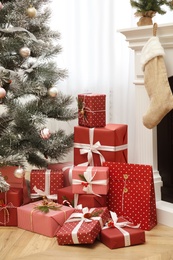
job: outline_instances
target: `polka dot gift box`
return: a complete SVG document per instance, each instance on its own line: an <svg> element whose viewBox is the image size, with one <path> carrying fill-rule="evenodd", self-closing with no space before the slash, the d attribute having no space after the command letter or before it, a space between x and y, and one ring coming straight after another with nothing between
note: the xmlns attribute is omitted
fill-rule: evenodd
<svg viewBox="0 0 173 260"><path fill-rule="evenodd" d="M101 127L105 126L106 122L106 95L104 94L97 94L88 93L84 94L79 94L78 97L78 123L80 126L93 127Z"/></svg>
<svg viewBox="0 0 173 260"><path fill-rule="evenodd" d="M150 230L157 224L155 196L152 167L149 165L132 164L116 162L106 162L102 165L109 167L109 191L107 197L107 203L108 209L117 213L118 217L122 216L135 224L135 225L140 224L140 227L144 230Z"/></svg>
<svg viewBox="0 0 173 260"><path fill-rule="evenodd" d="M60 170L42 169L44 170L38 169L34 169L31 171L30 178L30 183L31 199L36 199L40 197L46 196L50 199L57 201L57 192L59 188L63 188L64 186L64 179L63 172Z"/></svg>

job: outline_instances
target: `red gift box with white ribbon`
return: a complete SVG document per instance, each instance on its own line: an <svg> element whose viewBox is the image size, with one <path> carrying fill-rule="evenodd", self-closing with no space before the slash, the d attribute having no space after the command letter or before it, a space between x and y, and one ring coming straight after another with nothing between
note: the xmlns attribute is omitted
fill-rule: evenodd
<svg viewBox="0 0 173 260"><path fill-rule="evenodd" d="M104 94L100 94L86 93L84 94L79 94L78 97L78 123L80 126L91 127L102 127L106 125L106 95Z"/></svg>
<svg viewBox="0 0 173 260"><path fill-rule="evenodd" d="M90 128L79 126L74 126L74 165L93 166L102 166L104 161L110 161L127 162L128 158L127 157L127 132L128 128L127 125L119 124L108 124L104 127L100 128Z"/></svg>

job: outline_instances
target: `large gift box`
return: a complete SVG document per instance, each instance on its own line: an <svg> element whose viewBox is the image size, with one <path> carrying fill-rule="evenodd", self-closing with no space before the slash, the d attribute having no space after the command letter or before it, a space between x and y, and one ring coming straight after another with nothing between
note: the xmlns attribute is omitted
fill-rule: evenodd
<svg viewBox="0 0 173 260"><path fill-rule="evenodd" d="M99 238L101 242L111 249L114 249L124 247L141 244L145 243L145 231L140 228L139 225L135 226L131 223L122 218L117 218L116 213L112 212L111 213L112 220L110 220L107 224L101 231L99 235Z"/></svg>
<svg viewBox="0 0 173 260"><path fill-rule="evenodd" d="M23 202L23 193L22 188L9 188L11 189L6 192L4 192L0 193L0 226L17 226L17 207L19 207Z"/></svg>
<svg viewBox="0 0 173 260"><path fill-rule="evenodd" d="M45 196L51 199L56 200L57 200L57 190L60 188L64 187L64 182L63 173L61 170L41 169L33 169L30 174L30 185L31 197L32 199Z"/></svg>
<svg viewBox="0 0 173 260"><path fill-rule="evenodd" d="M60 162L58 163L53 163L49 164L47 168L53 170L61 170L63 172L64 182L64 187L69 186L72 184L72 171L74 164L73 166L72 162Z"/></svg>
<svg viewBox="0 0 173 260"><path fill-rule="evenodd" d="M101 167L103 166L98 167L88 166L90 167L84 166L77 166L73 168L72 173L72 192L75 194L93 194L98 195L102 194L105 195L108 193L109 187L109 168L107 167Z"/></svg>
<svg viewBox="0 0 173 260"><path fill-rule="evenodd" d="M72 191L72 186L68 186L61 189L58 189L58 203L75 207L78 205L82 205L82 207L94 208L95 207L106 207L107 203L107 196L105 195L99 196L92 194L73 194Z"/></svg>
<svg viewBox="0 0 173 260"><path fill-rule="evenodd" d="M107 205L110 210L116 212L118 216L122 216L130 221L132 220L135 225L140 223L142 230L149 230L153 228L157 224L156 207L154 186L152 166L148 165L134 164L123 163L113 162L106 162L102 165L109 167L109 177L110 181L109 186L109 191L107 197Z"/></svg>
<svg viewBox="0 0 173 260"><path fill-rule="evenodd" d="M78 123L80 126L91 127L104 127L106 124L106 95L104 94L99 94L87 93L85 94L79 94L78 97Z"/></svg>
<svg viewBox="0 0 173 260"><path fill-rule="evenodd" d="M26 179L24 174L21 178L16 177L15 174L14 175L16 169L18 169L18 167L14 166L3 166L5 167L0 167L0 171L2 175L6 181L8 183L9 183L11 188L17 188L22 189L23 198L22 199L22 203L25 204L29 203L30 201L29 193Z"/></svg>
<svg viewBox="0 0 173 260"><path fill-rule="evenodd" d="M59 245L76 244L93 244L96 239L103 226L110 217L109 212L107 208L92 208L94 209L83 208L81 212L74 212L70 217L59 230L57 233L57 240Z"/></svg>
<svg viewBox="0 0 173 260"><path fill-rule="evenodd" d="M69 217L72 213L73 213L74 209L69 207L57 204L57 206L58 210L55 210L51 209L46 213L41 212L37 207L42 206L41 200L40 202L33 202L23 206L17 208L18 218L18 227L32 232L40 234L45 236L52 237L56 236L57 231L60 229L63 224Z"/></svg>
<svg viewBox="0 0 173 260"><path fill-rule="evenodd" d="M83 164L81 165L101 166L104 161L127 162L127 131L128 129L127 125L119 124L108 124L104 127L100 128L90 128L79 126L74 126L74 165L78 165Z"/></svg>

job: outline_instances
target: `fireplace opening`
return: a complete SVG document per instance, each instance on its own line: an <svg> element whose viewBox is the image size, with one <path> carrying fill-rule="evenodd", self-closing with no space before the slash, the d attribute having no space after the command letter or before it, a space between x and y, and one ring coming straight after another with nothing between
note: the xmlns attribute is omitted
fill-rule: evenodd
<svg viewBox="0 0 173 260"><path fill-rule="evenodd" d="M159 173L162 179L163 185L161 188L161 199L164 201L168 202L173 203L173 110L171 110L162 120L158 125L157 128L157 137L158 157L158 167ZM172 91L173 93L173 76L172 76L168 78L168 80Z"/></svg>

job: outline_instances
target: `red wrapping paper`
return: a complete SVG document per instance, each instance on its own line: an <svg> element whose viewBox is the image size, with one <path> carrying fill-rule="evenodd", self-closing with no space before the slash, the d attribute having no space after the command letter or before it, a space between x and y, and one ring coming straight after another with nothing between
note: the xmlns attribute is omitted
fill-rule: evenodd
<svg viewBox="0 0 173 260"><path fill-rule="evenodd" d="M71 162L62 162L57 163L53 163L48 165L48 169L55 170L61 170L63 172L64 182L64 187L69 186L72 184L72 175L73 163Z"/></svg>
<svg viewBox="0 0 173 260"><path fill-rule="evenodd" d="M57 240L59 245L76 244L93 244L96 239L98 235L101 230L101 226L99 221L97 220L93 220L90 222L86 222L84 221L81 225L81 226L78 230L76 235L78 240L77 243L72 236L72 234L77 225L78 225L79 221L77 221L65 223L57 233ZM103 210L103 213L100 215L102 219L103 225L107 222L106 221L110 218L109 211L106 209L108 208L96 208L98 209L94 209L94 211Z"/></svg>
<svg viewBox="0 0 173 260"><path fill-rule="evenodd" d="M102 229L99 236L100 241L104 244L111 249L122 248L120 247L125 247L125 239L123 234L120 230L115 227L110 228ZM123 231L124 230L129 233L130 237L130 246L134 245L141 244L145 243L145 233L142 229L138 228L123 227ZM121 222L125 220L121 218L119 218L118 222Z"/></svg>
<svg viewBox="0 0 173 260"><path fill-rule="evenodd" d="M77 166L73 168L72 173L72 192L76 194L97 194L105 195L108 193L109 187L109 168L107 167L96 167L88 166L90 167L82 166ZM85 176L86 182L84 179Z"/></svg>
<svg viewBox="0 0 173 260"><path fill-rule="evenodd" d="M64 181L63 174L61 170L32 170L30 176L30 182L31 198L35 198L36 192L34 191L34 187L35 187L45 193L46 196L51 195L53 196L53 194L55 198L51 198L57 200L57 190L60 188L64 187Z"/></svg>
<svg viewBox="0 0 173 260"><path fill-rule="evenodd" d="M0 206L0 226L18 226L17 217L17 208L15 207L10 203L8 204L4 207Z"/></svg>
<svg viewBox="0 0 173 260"><path fill-rule="evenodd" d="M89 93L87 94L79 94L78 97L78 123L80 126L91 127L104 127L106 123L106 95L104 94L95 94Z"/></svg>
<svg viewBox="0 0 173 260"><path fill-rule="evenodd" d="M78 165L80 164L87 163L85 165L101 166L103 158L106 161L127 162L128 158L127 157L127 132L128 128L127 125L119 124L108 124L104 127L100 128L93 128L95 129L85 127L79 126L74 127L74 165ZM88 156L92 155L92 160L88 162ZM91 141L93 136L93 142Z"/></svg>
<svg viewBox="0 0 173 260"><path fill-rule="evenodd" d="M77 205L82 205L82 207L94 208L95 207L106 207L107 200L107 196L105 195L99 196L101 197L91 194L80 194L76 196L78 196ZM74 206L74 195L72 192L72 186L68 186L61 189L58 189L58 203L62 204L64 200L68 200L66 201L70 203L70 205Z"/></svg>
<svg viewBox="0 0 173 260"><path fill-rule="evenodd" d="M23 192L22 188L9 188L11 189L6 192L4 192L0 193L0 200L3 200L5 204L12 203L13 206L18 207L22 205L23 201Z"/></svg>
<svg viewBox="0 0 173 260"><path fill-rule="evenodd" d="M109 191L107 197L107 205L110 210L117 213L118 216L122 216L131 221L136 225L138 224L142 225L140 227L144 230L149 230L153 228L157 224L156 207L154 186L153 177L152 167L149 165L132 164L113 162L106 162L102 165L109 167L110 176L109 177L110 181L109 186Z"/></svg>
<svg viewBox="0 0 173 260"><path fill-rule="evenodd" d="M34 207L42 204L38 202L34 202L17 208L18 218L18 227L36 233L40 234L45 236L52 237L56 236L57 231L58 231L66 220L74 211L74 209L66 206L62 206L59 210L49 210L49 212L48 213L44 213L38 210L34 210Z"/></svg>

